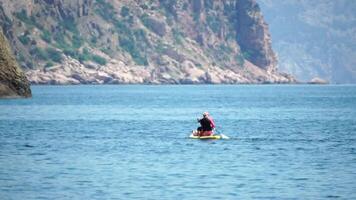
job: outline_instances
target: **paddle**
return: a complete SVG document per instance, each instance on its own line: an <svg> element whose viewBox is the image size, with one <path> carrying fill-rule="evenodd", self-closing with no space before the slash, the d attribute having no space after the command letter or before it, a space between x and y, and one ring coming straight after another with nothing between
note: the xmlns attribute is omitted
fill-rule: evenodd
<svg viewBox="0 0 356 200"><path fill-rule="evenodd" d="M229 137L223 134L217 129L214 130L220 135L222 139L229 139Z"/></svg>

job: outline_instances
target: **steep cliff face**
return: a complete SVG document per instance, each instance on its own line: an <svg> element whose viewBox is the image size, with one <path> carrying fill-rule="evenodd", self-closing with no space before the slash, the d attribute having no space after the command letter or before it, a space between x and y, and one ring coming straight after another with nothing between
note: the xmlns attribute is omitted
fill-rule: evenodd
<svg viewBox="0 0 356 200"><path fill-rule="evenodd" d="M236 25L237 31L237 36L238 42L241 47L242 51L246 53L250 59L252 63L267 70L272 71L276 70L277 59L275 54L272 49L270 36L268 30L268 26L265 22L262 15L259 7L255 1L238 1L237 6L237 21Z"/></svg>
<svg viewBox="0 0 356 200"><path fill-rule="evenodd" d="M31 97L31 92L30 88L29 83L24 74L18 66L14 57L11 52L11 50L8 45L6 39L1 30L0 31L0 98L9 97L20 97L18 96L27 97Z"/></svg>
<svg viewBox="0 0 356 200"><path fill-rule="evenodd" d="M163 0L141 1L125 0L121 1L109 0L20 0L15 2L8 0L0 0L0 22L14 48L15 53L31 82L36 83L68 84L91 83L250 83L291 82L295 81L292 77L277 72L276 66L277 62L275 54L272 50L268 29L258 6L254 0L223 0L219 1L209 0Z"/></svg>

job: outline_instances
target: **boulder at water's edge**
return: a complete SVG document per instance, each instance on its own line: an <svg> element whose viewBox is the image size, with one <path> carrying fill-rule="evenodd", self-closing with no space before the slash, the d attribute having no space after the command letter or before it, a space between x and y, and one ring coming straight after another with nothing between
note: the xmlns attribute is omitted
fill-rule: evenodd
<svg viewBox="0 0 356 200"><path fill-rule="evenodd" d="M30 97L32 96L31 92L30 85L25 75L19 67L12 53L9 45L4 35L0 29L0 98L7 98L26 97Z"/></svg>
<svg viewBox="0 0 356 200"><path fill-rule="evenodd" d="M310 84L329 84L329 82L328 81L318 77L316 77L312 79L307 83Z"/></svg>

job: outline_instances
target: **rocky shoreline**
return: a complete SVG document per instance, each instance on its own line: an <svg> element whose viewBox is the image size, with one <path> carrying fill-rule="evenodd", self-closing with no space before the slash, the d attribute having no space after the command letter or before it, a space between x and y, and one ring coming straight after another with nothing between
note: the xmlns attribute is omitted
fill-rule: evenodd
<svg viewBox="0 0 356 200"><path fill-rule="evenodd" d="M246 63L244 69L229 69L210 66L203 68L196 67L192 62L186 61L182 63L179 67L168 67L162 66L157 68L141 66L130 66L121 61L112 59L104 66L100 66L93 63L90 65L84 65L78 61L66 56L64 63L49 68L26 71L26 75L31 84L45 84L64 85L87 84L245 84L296 83L296 81L291 75L280 73L267 71L257 67L250 63Z"/></svg>

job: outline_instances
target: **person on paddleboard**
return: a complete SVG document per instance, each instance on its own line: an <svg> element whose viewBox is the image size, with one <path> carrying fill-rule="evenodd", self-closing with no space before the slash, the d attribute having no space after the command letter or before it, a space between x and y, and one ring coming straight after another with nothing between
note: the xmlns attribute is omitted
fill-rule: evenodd
<svg viewBox="0 0 356 200"><path fill-rule="evenodd" d="M197 128L196 136L209 136L213 135L213 131L215 127L215 124L213 120L210 116L208 112L204 112L203 114L203 118L199 119L198 120L201 126Z"/></svg>

